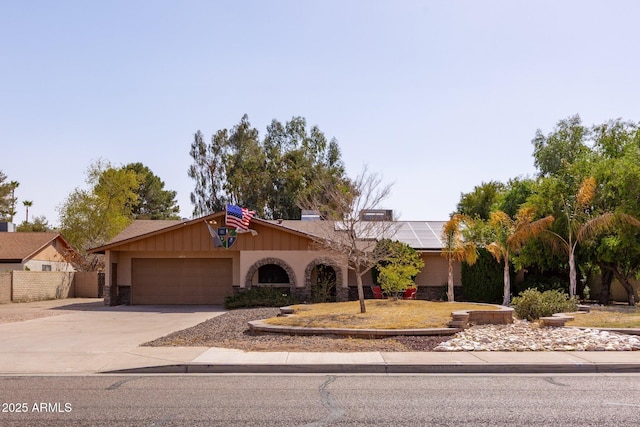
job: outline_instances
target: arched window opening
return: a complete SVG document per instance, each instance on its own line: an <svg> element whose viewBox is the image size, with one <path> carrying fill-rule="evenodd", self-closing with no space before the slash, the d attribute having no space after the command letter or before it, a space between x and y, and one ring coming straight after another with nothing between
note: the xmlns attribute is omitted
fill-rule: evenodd
<svg viewBox="0 0 640 427"><path fill-rule="evenodd" d="M274 264L268 264L261 266L258 270L258 284L290 284L290 279L285 269L278 265Z"/></svg>

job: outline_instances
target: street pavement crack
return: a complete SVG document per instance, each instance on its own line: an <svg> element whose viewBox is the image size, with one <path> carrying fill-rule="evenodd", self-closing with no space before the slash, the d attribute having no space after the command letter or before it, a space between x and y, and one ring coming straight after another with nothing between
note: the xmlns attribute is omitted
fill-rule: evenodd
<svg viewBox="0 0 640 427"><path fill-rule="evenodd" d="M305 427L317 427L328 426L341 418L346 414L345 410L338 406L328 390L325 388L337 379L335 378L337 377L331 376L320 386L319 390L322 404L329 412L327 416L320 420L305 425Z"/></svg>
<svg viewBox="0 0 640 427"><path fill-rule="evenodd" d="M544 380L545 381L553 385L563 387L567 387L570 385L562 383L556 381L554 378L550 377L545 377Z"/></svg>
<svg viewBox="0 0 640 427"><path fill-rule="evenodd" d="M150 424L149 423L149 427L160 427L172 421L176 417L171 416L167 416L154 422Z"/></svg>
<svg viewBox="0 0 640 427"><path fill-rule="evenodd" d="M128 382L139 379L137 378L129 378L122 380L115 383L106 388L106 390L115 390L119 388L122 385Z"/></svg>

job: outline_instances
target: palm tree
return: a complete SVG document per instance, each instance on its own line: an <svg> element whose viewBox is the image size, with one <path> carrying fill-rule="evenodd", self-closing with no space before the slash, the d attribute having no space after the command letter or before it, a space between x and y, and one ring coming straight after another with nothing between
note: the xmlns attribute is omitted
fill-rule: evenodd
<svg viewBox="0 0 640 427"><path fill-rule="evenodd" d="M440 255L448 259L448 281L447 298L449 302L454 302L453 261L466 262L471 266L476 262L478 255L476 244L471 240L465 241L463 234L463 228L467 226L472 220L467 216L462 214L455 214L444 225L441 238L443 242L443 247Z"/></svg>
<svg viewBox="0 0 640 427"><path fill-rule="evenodd" d="M523 207L517 213L514 220L509 215L502 211L496 211L491 213L488 223L490 238L486 248L494 257L499 262L504 262L504 288L503 301L502 305L507 306L510 304L510 278L509 269L510 255L518 250L530 239L538 236L550 226L554 220L552 216L548 216L534 221L535 214L533 208L527 207Z"/></svg>
<svg viewBox="0 0 640 427"><path fill-rule="evenodd" d="M29 206L30 208L33 204L33 201L29 201L25 200L24 202L23 200L23 205L25 206L26 210L26 218L25 222L28 223L29 215Z"/></svg>
<svg viewBox="0 0 640 427"><path fill-rule="evenodd" d="M567 234L566 238L555 232L547 230L552 239L545 239L551 244L552 250L565 252L569 258L569 274L570 278L569 291L570 298L577 294L577 272L575 258L575 252L578 244L590 238L599 233L611 230L617 223L624 223L639 226L640 222L632 216L627 214L607 212L594 216L591 212L591 203L595 196L596 182L592 176L584 179L575 196L569 201L565 201L563 210L567 226Z"/></svg>

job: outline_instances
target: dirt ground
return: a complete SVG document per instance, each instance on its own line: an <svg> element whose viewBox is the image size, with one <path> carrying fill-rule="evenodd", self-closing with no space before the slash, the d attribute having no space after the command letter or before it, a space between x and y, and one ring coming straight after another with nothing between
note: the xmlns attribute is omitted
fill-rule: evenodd
<svg viewBox="0 0 640 427"><path fill-rule="evenodd" d="M0 324L7 323L25 321L40 318L66 314L72 311L81 311L94 310L104 306L103 299L95 298L70 298L68 299L62 299L21 303L0 304Z"/></svg>

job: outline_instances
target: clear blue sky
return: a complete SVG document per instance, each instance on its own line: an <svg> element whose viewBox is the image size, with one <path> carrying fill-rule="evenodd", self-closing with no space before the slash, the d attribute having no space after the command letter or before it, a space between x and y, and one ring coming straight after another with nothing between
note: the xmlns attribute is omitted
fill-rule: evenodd
<svg viewBox="0 0 640 427"><path fill-rule="evenodd" d="M370 0L264 1L22 1L0 0L0 170L19 183L17 224L25 219L23 200L33 200L30 216L45 215L51 225L59 224L57 208L76 187L84 187L86 168L99 157L118 165L141 161L165 182L168 189L177 191L182 216L191 217L189 196L194 184L185 174L191 162L188 152L194 134L199 128L209 138L217 129L233 127L245 113L262 134L272 118L283 122L299 115L339 142L349 176L355 176L365 164L395 185L386 205L406 220L443 220L453 211L462 193L483 182L534 174L531 141L537 128L548 134L559 120L578 113L586 125L613 119L640 120L639 1L374 1Z"/></svg>

